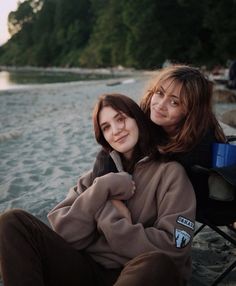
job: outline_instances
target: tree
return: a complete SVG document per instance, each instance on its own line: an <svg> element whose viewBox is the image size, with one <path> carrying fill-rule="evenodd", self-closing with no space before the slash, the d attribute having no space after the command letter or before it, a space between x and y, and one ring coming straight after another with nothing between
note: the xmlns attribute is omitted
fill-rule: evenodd
<svg viewBox="0 0 236 286"><path fill-rule="evenodd" d="M206 16L205 23L206 27L211 31L212 35L213 50L212 57L214 58L216 63L220 63L225 64L227 60L236 58L236 53L235 49L236 43L236 22L235 18L236 12L236 0L225 0L227 1L220 0L218 1L208 0L208 5L207 7L209 11Z"/></svg>
<svg viewBox="0 0 236 286"><path fill-rule="evenodd" d="M18 9L15 11L10 13L8 19L8 28L10 35L13 35L17 33L22 30L27 23L32 23L34 19L34 9L35 5L34 0L27 0L19 4Z"/></svg>
<svg viewBox="0 0 236 286"><path fill-rule="evenodd" d="M121 65L134 67L151 69L160 67L165 60L169 59L176 62L189 63L196 65L220 63L224 64L227 60L236 58L235 46L236 42L236 21L234 16L236 11L236 0L221 0L217 1L209 0L142 0L136 1L128 0L27 0L19 4L18 9L9 15L9 27L12 37L1 50L0 63L19 64L50 65L101 67Z"/></svg>
<svg viewBox="0 0 236 286"><path fill-rule="evenodd" d="M123 16L122 14L124 7L125 0L115 1L117 0L110 0L106 1L106 5L101 9L97 15L96 21L94 25L94 29L91 35L90 40L88 45L85 49L81 56L80 63L87 66L96 67L111 66L125 64L125 49L127 33L127 28L123 21Z"/></svg>

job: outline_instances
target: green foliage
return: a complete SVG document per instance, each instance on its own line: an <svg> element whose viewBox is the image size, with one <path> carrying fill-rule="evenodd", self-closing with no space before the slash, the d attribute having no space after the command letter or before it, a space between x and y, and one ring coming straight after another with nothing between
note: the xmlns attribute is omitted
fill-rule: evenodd
<svg viewBox="0 0 236 286"><path fill-rule="evenodd" d="M33 4L33 0L27 0L24 2L20 3L20 4L15 12L11 12L9 15L8 20L8 25L10 34L12 35L19 32L23 30L27 24L32 23L34 20Z"/></svg>
<svg viewBox="0 0 236 286"><path fill-rule="evenodd" d="M161 53L161 43L159 39L161 32L161 27L160 22L157 15L157 1L147 0L134 1L130 0L126 2L126 8L123 13L125 22L127 26L129 31L127 39L126 48L126 55L128 64L139 68L143 67L144 68L155 67L161 62L165 59L165 55Z"/></svg>
<svg viewBox="0 0 236 286"><path fill-rule="evenodd" d="M227 60L236 58L236 51L235 47L236 43L236 16L235 18L236 12L236 0L224 0L214 1L210 0L208 4L209 12L206 16L205 22L206 26L210 28L212 33L213 53L212 57L218 57L219 63L225 63Z"/></svg>
<svg viewBox="0 0 236 286"><path fill-rule="evenodd" d="M0 50L0 64L15 65L25 65L48 66L52 65L65 66L100 67L123 65L139 68L159 68L165 60L169 59L175 62L181 62L199 65L225 64L227 60L236 58L235 46L236 42L236 0L198 0L142 0L136 1L130 0L27 0L19 4L17 11L9 13L9 27L12 37Z"/></svg>
<svg viewBox="0 0 236 286"><path fill-rule="evenodd" d="M108 66L113 66L121 64L125 64L125 55L124 51L125 47L127 32L127 28L123 22L122 15L125 0L111 0L106 2L106 4L100 12L94 25L94 28L91 34L90 40L87 47L86 47L81 56L80 63L83 66L99 67Z"/></svg>

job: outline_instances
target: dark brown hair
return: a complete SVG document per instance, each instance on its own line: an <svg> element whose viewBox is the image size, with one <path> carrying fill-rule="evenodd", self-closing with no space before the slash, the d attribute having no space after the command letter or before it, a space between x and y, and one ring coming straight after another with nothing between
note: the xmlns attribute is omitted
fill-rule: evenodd
<svg viewBox="0 0 236 286"><path fill-rule="evenodd" d="M151 81L150 86L141 101L140 105L145 114L150 118L150 104L152 96L159 88L162 83L169 80L173 83L178 83L182 85L180 93L180 102L182 105L186 114L185 118L181 123L178 130L176 130L176 135L168 139L165 145L160 146L160 150L165 153L171 152L172 153L190 151L203 137L210 128L215 132L216 139L221 142L225 142L225 137L223 131L218 122L212 110L212 98L213 84L204 75L199 69L184 65L173 65L159 71L154 79Z"/></svg>

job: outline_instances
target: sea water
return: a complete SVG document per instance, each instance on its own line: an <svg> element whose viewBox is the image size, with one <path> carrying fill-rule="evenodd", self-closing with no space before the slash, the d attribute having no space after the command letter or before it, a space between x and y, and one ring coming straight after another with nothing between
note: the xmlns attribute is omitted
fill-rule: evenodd
<svg viewBox="0 0 236 286"><path fill-rule="evenodd" d="M51 69L27 67L19 68L13 68L7 67L9 68L0 67L0 90L14 89L15 88L24 87L25 85L29 85L49 83L56 83L69 82L90 80L103 79L107 79L116 77L112 71L108 69L101 70L75 69L69 69L51 68Z"/></svg>

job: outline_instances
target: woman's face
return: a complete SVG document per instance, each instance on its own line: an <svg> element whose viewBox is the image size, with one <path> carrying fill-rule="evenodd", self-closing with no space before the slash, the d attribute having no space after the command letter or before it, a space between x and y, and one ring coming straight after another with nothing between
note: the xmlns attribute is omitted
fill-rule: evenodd
<svg viewBox="0 0 236 286"><path fill-rule="evenodd" d="M113 149L123 154L125 158L130 159L132 155L134 148L138 141L139 135L139 130L136 121L132 118L127 116L125 113L116 111L116 110L109 106L107 106L102 108L99 114L99 124L105 139Z"/></svg>
<svg viewBox="0 0 236 286"><path fill-rule="evenodd" d="M184 119L185 115L184 109L180 102L180 95L182 84L176 82L172 82L174 81L170 79L165 81L161 84L159 89L153 94L150 105L150 117L152 121L156 124L160 126L165 130L168 135L174 135L177 129L180 122Z"/></svg>

